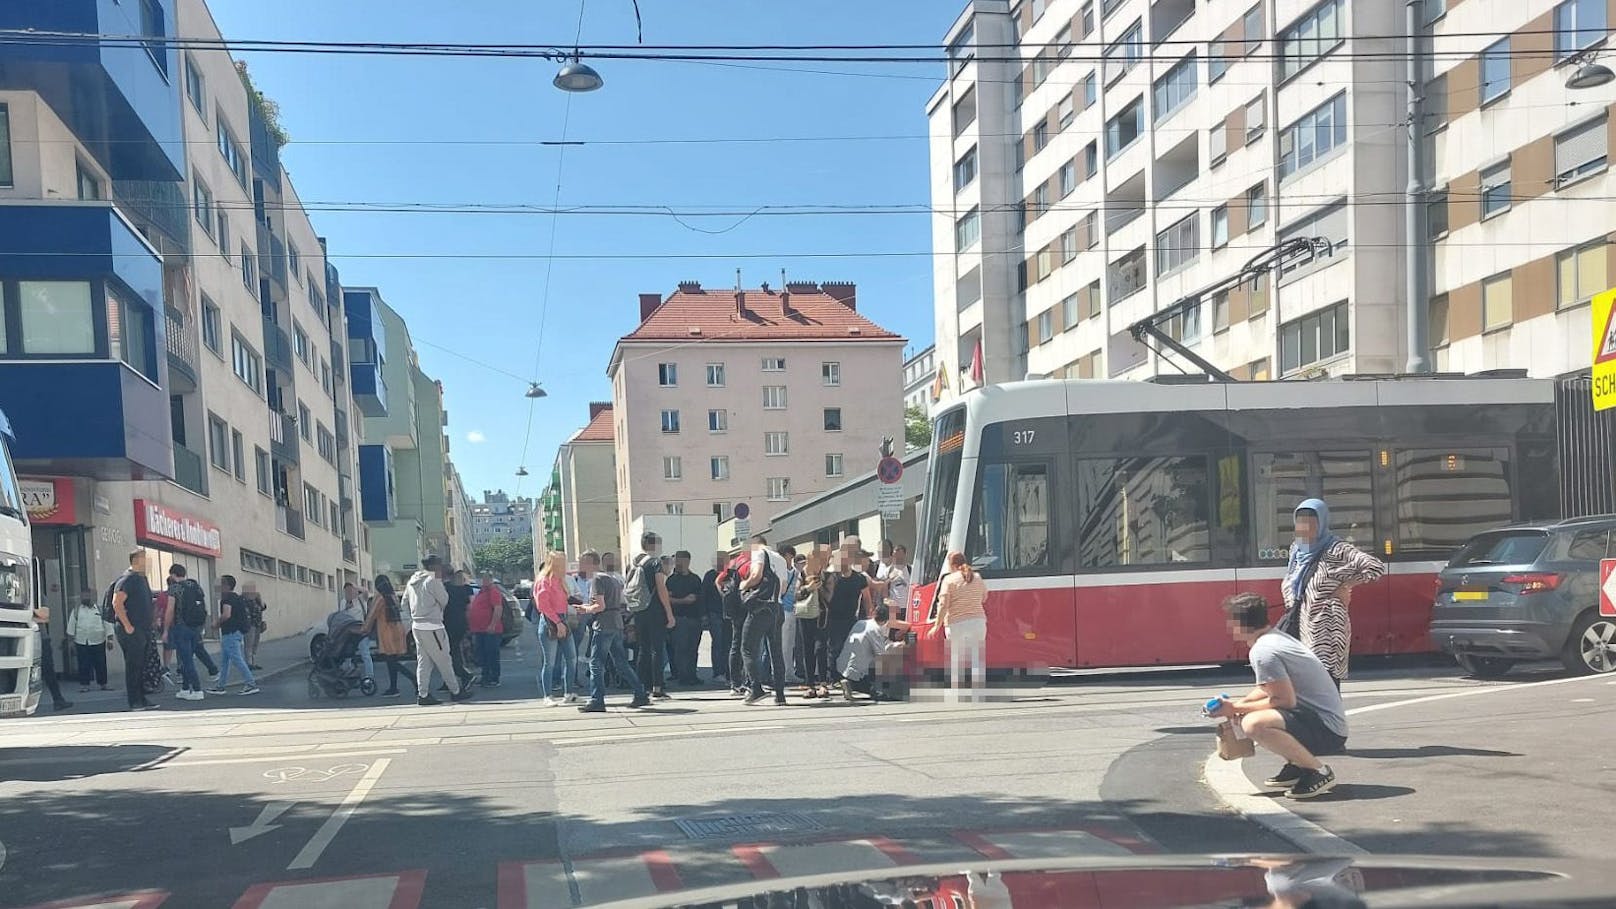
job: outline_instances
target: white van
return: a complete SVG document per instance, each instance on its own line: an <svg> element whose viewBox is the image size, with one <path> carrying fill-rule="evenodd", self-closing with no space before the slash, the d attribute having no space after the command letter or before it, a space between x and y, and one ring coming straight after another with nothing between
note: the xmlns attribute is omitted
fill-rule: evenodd
<svg viewBox="0 0 1616 909"><path fill-rule="evenodd" d="M9 452L13 437L11 426L4 413L0 410L0 718L34 714L40 701L42 681L40 644L38 630L33 614L34 600L32 593L32 547L26 512Z"/></svg>

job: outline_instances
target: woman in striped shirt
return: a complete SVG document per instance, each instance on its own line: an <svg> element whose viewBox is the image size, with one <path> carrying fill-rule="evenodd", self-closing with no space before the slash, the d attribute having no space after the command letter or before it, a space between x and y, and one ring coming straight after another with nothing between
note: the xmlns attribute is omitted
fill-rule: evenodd
<svg viewBox="0 0 1616 909"><path fill-rule="evenodd" d="M985 660L986 616L984 606L987 590L984 582L963 554L956 551L948 555L949 572L940 584L937 621L943 630L948 643L951 697L956 697L961 685L962 664L968 657L970 661L972 700L980 700L985 687Z"/></svg>

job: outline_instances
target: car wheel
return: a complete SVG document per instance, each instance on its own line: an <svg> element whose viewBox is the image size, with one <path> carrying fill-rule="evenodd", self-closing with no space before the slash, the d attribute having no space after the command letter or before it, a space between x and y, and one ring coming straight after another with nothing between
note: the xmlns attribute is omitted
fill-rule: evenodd
<svg viewBox="0 0 1616 909"><path fill-rule="evenodd" d="M317 634L310 640L309 647L309 655L311 661L318 661L320 654L324 648L326 637L324 634Z"/></svg>
<svg viewBox="0 0 1616 909"><path fill-rule="evenodd" d="M1568 671L1581 675L1609 673L1616 669L1616 618L1602 616L1591 609L1575 623L1566 644L1562 660Z"/></svg>
<svg viewBox="0 0 1616 909"><path fill-rule="evenodd" d="M1472 677L1480 679L1498 679L1506 675L1515 664L1514 660L1492 657L1483 657L1467 655L1461 655L1456 658L1466 675Z"/></svg>

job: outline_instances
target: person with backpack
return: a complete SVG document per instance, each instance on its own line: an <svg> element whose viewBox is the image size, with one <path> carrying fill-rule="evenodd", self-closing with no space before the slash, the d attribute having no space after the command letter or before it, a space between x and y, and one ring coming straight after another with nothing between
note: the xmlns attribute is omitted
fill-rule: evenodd
<svg viewBox="0 0 1616 909"><path fill-rule="evenodd" d="M215 695L227 694L231 666L237 667L243 677L243 686L239 694L243 696L254 695L260 692L245 656L244 639L252 621L244 599L236 592L237 582L236 577L226 574L220 578L223 591L218 628L221 634L222 665L217 683L207 693Z"/></svg>
<svg viewBox="0 0 1616 909"><path fill-rule="evenodd" d="M108 605L116 623L115 634L124 658L127 706L130 711L155 709L157 705L148 700L143 679L148 653L153 642L152 633L155 616L153 593L145 576L146 553L144 549L134 549L129 554L128 568L109 589Z"/></svg>
<svg viewBox="0 0 1616 909"><path fill-rule="evenodd" d="M171 612L169 636L175 647L181 682L181 690L176 693L177 698L183 700L203 700L205 696L195 664L199 654L207 662L201 637L210 617L204 593L196 581L187 577L185 565L175 563L169 573L169 599Z"/></svg>
<svg viewBox="0 0 1616 909"><path fill-rule="evenodd" d="M746 705L758 704L765 696L765 679L772 679L776 705L786 704L784 688L784 661L780 627L782 619L781 595L790 571L784 558L769 547L764 536L760 534L752 538L751 562L746 580L741 584L741 597L747 613L743 626L743 654L749 670L751 687L745 700ZM769 646L769 657L766 664L762 650L766 641Z"/></svg>
<svg viewBox="0 0 1616 909"><path fill-rule="evenodd" d="M246 606L250 621L250 625L244 641L245 654L249 667L256 672L262 669L257 660L257 655L260 641L267 628L264 616L267 607L254 583L249 581L242 586L242 598Z"/></svg>
<svg viewBox="0 0 1616 909"><path fill-rule="evenodd" d="M189 579L184 564L174 564L168 574L165 592L157 595L156 600L159 617L164 628L165 651L173 651L175 667L179 667L177 629L185 624L181 616L182 599L189 598L193 601L200 599L203 605L205 627L208 619L205 593L197 581ZM202 665L212 677L216 677L220 669L208 653L199 632L193 651L194 660ZM183 687L183 673L177 679L171 676L170 681Z"/></svg>
<svg viewBox="0 0 1616 909"><path fill-rule="evenodd" d="M666 583L666 575L660 555L661 539L655 532L647 531L641 537L641 553L633 560L625 585L627 607L634 620L639 680L654 699L663 700L670 698L664 689L664 652L668 632L677 625Z"/></svg>
<svg viewBox="0 0 1616 909"><path fill-rule="evenodd" d="M717 580L722 602L723 615L728 629L727 637L729 644L727 651L728 680L731 690L736 694L744 694L749 686L747 673L742 651L746 610L741 598L741 585L750 567L750 552L741 551L733 555Z"/></svg>
<svg viewBox="0 0 1616 909"><path fill-rule="evenodd" d="M80 602L68 618L64 633L75 645L81 692L89 692L92 678L102 691L109 690L106 653L113 647L113 625L102 614L95 600L95 592L87 588L81 592Z"/></svg>
<svg viewBox="0 0 1616 909"><path fill-rule="evenodd" d="M591 695L589 702L578 707L581 713L605 713L606 674L608 660L620 677L630 683L635 694L629 706L635 708L648 706L651 702L645 687L629 662L624 645L624 617L628 610L624 584L613 572L604 569L594 575L591 602L579 608L582 613L592 616L590 638L589 669Z"/></svg>

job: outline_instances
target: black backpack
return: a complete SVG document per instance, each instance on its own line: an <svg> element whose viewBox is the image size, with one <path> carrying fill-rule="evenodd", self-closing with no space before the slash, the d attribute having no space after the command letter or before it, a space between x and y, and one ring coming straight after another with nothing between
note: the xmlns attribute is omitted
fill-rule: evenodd
<svg viewBox="0 0 1616 909"><path fill-rule="evenodd" d="M208 612L205 597L198 583L193 580L187 580L179 585L177 596L178 600L177 613L181 622L188 627L199 628L206 625L208 618Z"/></svg>
<svg viewBox="0 0 1616 909"><path fill-rule="evenodd" d="M119 581L113 581L106 590L100 602L99 609L103 621L116 625L117 621L116 615L113 605L113 600Z"/></svg>
<svg viewBox="0 0 1616 909"><path fill-rule="evenodd" d="M762 562L763 572L762 581L755 586L741 592L742 601L748 606L780 602L781 580L779 576L773 569L769 554L765 553Z"/></svg>

